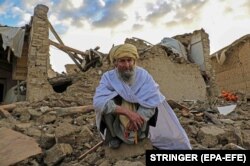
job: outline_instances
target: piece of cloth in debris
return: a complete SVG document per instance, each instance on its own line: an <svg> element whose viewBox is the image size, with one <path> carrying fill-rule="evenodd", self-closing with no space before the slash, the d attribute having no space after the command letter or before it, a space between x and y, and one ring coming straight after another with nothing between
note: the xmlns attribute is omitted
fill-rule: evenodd
<svg viewBox="0 0 250 166"><path fill-rule="evenodd" d="M125 57L130 57L134 59L138 59L139 57L139 55L135 46L131 44L126 43L124 44L118 45L113 47L110 51L109 54L110 62L112 62L113 63L116 59L121 58L127 56Z"/></svg>
<svg viewBox="0 0 250 166"><path fill-rule="evenodd" d="M100 131L100 127L101 121L105 107L105 104L116 96L119 95L125 100L132 103L138 103L144 107L149 108L158 108L158 116L157 123L155 127L150 127L149 136L154 146L160 149L191 149L191 146L189 140L185 131L180 124L175 114L171 108L166 101L164 97L159 90L159 85L154 81L152 77L147 71L142 68L137 66L135 69L135 79L134 83L130 86L125 83L119 79L117 74L115 70L107 71L102 77L99 85L96 89L96 92L93 101L96 113L96 121L98 130ZM161 128L164 127L164 130Z"/></svg>
<svg viewBox="0 0 250 166"><path fill-rule="evenodd" d="M2 37L3 43L3 48L6 49L8 45L8 47L10 47L16 57L20 58L22 54L23 44L24 43L25 29L20 28L16 27L0 27L0 33Z"/></svg>
<svg viewBox="0 0 250 166"><path fill-rule="evenodd" d="M182 43L177 40L173 38L166 37L164 38L163 38L159 44L166 47L170 49L175 53L179 55L179 56L185 58L183 59L187 60L187 53L185 49L185 48Z"/></svg>

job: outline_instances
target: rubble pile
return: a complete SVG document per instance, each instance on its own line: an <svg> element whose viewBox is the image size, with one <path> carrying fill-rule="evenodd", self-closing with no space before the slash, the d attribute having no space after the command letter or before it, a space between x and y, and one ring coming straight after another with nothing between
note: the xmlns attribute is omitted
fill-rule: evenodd
<svg viewBox="0 0 250 166"><path fill-rule="evenodd" d="M102 166L107 165L123 166L140 165L145 165L145 151L139 152L135 150L131 150L128 152L121 150L124 158L117 157L118 153L108 153L108 148L101 138L97 130L95 122L95 115L92 104L93 95L103 72L107 71L111 67L106 59L102 67L92 68L84 73L76 73L72 75L65 75L71 82L63 92L53 94L40 101L32 103L24 102L13 103L12 105L5 108L0 106L0 128L6 128L32 138L36 141L41 149L39 154L34 152L29 156L19 161L10 161L10 164L14 164L18 166L31 165L60 165L64 166L69 165L79 166L98 165ZM235 93L238 97L238 101L226 101L224 98L218 97L213 98L208 101L192 100L185 100L181 101L168 100L169 104L174 110L181 123L186 131L194 149L250 149L250 99L247 95L240 93ZM145 51L141 60L147 61L149 56L155 56L161 54L167 55L164 49L155 49L159 46L149 46L142 42L137 46L139 51ZM222 114L217 108L229 105L237 106L227 114ZM26 151L31 151L31 149L26 149ZM126 157L127 152L130 156ZM19 148L18 146L13 148Z"/></svg>
<svg viewBox="0 0 250 166"><path fill-rule="evenodd" d="M16 107L12 110L7 112L11 115L7 116L1 112L0 127L8 128L28 136L34 138L42 149L42 153L29 158L16 164L19 165L28 165L32 164L37 165L56 165L60 163L60 165L100 165L107 163L117 165L124 162L130 164L138 162L142 165L146 163L144 154L120 160L116 160L109 158L105 152L106 145L97 147L95 151L89 153L79 161L79 157L97 144L102 141L95 124L95 115L92 106L82 107L84 106L62 107L55 106L53 107L42 105L44 106L32 107L33 104L22 102L16 104ZM220 114L216 106L223 102L224 105L233 104L218 97L211 106L208 102L200 101L184 101L180 104L173 101L169 102L187 133L192 145L193 149L250 149L250 115L248 111L250 106L248 99L246 96L237 101L235 110L227 115ZM40 102L46 103L44 100Z"/></svg>

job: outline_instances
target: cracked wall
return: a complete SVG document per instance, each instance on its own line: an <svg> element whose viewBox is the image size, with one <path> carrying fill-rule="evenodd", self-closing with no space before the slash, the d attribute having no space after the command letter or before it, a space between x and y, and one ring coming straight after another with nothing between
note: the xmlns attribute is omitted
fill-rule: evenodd
<svg viewBox="0 0 250 166"><path fill-rule="evenodd" d="M220 91L225 90L245 93L250 95L250 60L249 56L250 48L250 36L248 35L238 40L237 40L232 44L214 54L213 53L212 63L216 76L216 82L218 85ZM216 55L220 57L225 57L225 60L222 61L222 58L219 58L219 63L216 57Z"/></svg>

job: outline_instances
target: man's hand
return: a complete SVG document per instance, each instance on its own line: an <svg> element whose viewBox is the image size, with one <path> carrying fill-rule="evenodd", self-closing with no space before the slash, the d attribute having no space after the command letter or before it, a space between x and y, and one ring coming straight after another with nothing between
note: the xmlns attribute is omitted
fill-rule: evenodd
<svg viewBox="0 0 250 166"><path fill-rule="evenodd" d="M130 120L130 124L129 124L131 129L136 131L140 128L141 128L145 121L143 117L137 113L129 110L123 107L119 106L117 106L115 112L115 113L119 114L124 115Z"/></svg>
<svg viewBox="0 0 250 166"><path fill-rule="evenodd" d="M131 126L130 129L131 127L133 131L136 131L143 126L144 122L144 118L142 116L135 112L130 111L127 113L127 117L128 117L130 121L129 125Z"/></svg>

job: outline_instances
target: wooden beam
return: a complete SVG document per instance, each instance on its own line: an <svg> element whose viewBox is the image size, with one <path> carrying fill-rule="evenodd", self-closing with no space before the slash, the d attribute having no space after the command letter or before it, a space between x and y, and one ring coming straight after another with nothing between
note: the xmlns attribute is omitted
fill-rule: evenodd
<svg viewBox="0 0 250 166"><path fill-rule="evenodd" d="M62 44L57 43L51 40L49 40L49 43L54 46L58 48L59 49L63 50L64 51L70 51L84 56L88 56L87 55L86 53L75 49Z"/></svg>
<svg viewBox="0 0 250 166"><path fill-rule="evenodd" d="M16 120L7 110L0 108L0 115L3 117L8 119L10 123L15 124L18 122Z"/></svg>
<svg viewBox="0 0 250 166"><path fill-rule="evenodd" d="M16 104L9 104L5 105L0 105L0 109L4 109L8 111L10 111L14 109L15 107L16 109Z"/></svg>
<svg viewBox="0 0 250 166"><path fill-rule="evenodd" d="M59 35L58 35L53 27L49 21L48 21L50 29L56 38L58 40L60 44L64 45L63 41L60 39ZM68 51L67 52L67 53L77 66L81 71L82 69L82 68L80 64L81 63L78 63L75 59L73 54Z"/></svg>
<svg viewBox="0 0 250 166"><path fill-rule="evenodd" d="M53 110L55 110L57 115L60 116L66 116L74 114L83 113L88 113L92 111L94 111L93 105L88 105L86 106L79 106L75 107L59 108Z"/></svg>

